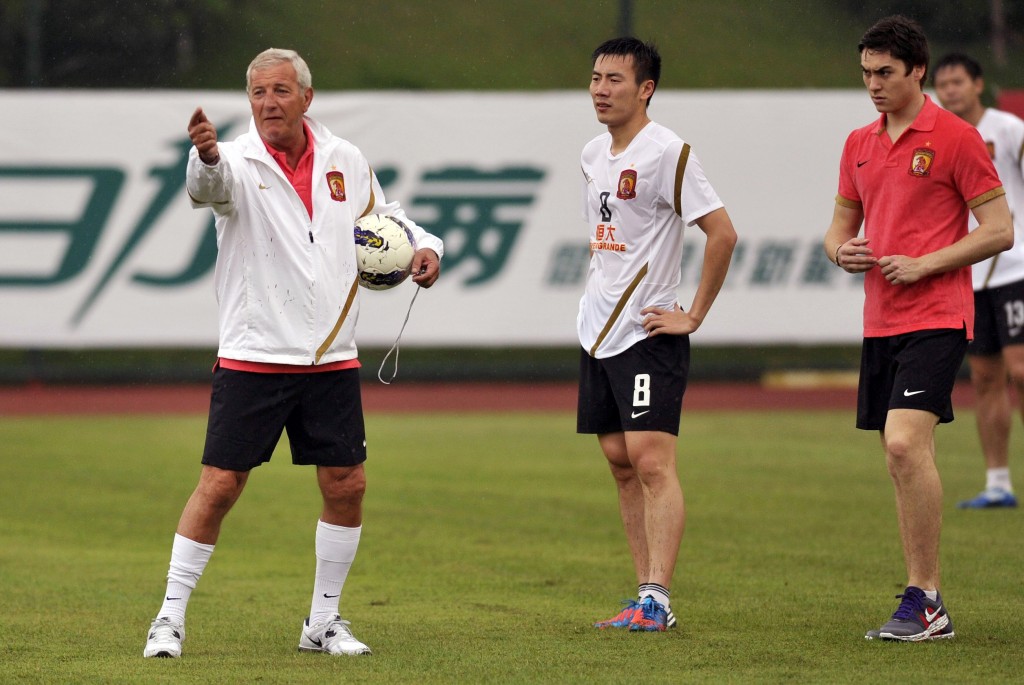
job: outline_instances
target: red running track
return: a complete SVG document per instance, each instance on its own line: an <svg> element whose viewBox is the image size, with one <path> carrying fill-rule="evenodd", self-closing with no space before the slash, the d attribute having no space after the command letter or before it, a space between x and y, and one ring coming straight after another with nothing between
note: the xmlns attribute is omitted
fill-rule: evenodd
<svg viewBox="0 0 1024 685"><path fill-rule="evenodd" d="M0 416L25 415L207 413L210 387L204 385L53 386L35 384L0 387ZM395 411L405 412L420 411L475 412L512 411L575 411L576 383L520 383L510 382L441 384L415 383L384 385L366 381L363 385L363 401L366 412ZM771 388L752 383L693 383L684 397L684 410L737 410L848 409L852 414L856 407L856 390L848 388L824 388L802 389ZM965 408L973 407L973 392L968 383L959 383L954 392L954 407Z"/></svg>

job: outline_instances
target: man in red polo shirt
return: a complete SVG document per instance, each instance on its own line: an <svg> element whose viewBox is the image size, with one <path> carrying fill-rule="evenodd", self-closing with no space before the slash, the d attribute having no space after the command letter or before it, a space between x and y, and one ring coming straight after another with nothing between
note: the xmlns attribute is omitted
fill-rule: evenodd
<svg viewBox="0 0 1024 685"><path fill-rule="evenodd" d="M865 86L881 118L851 133L844 148L834 215L823 244L830 259L847 272L865 274L864 335L857 415L857 428L880 431L894 490L908 580L900 606L886 624L865 634L868 639L915 641L954 637L953 626L939 593L939 543L941 527L942 488L933 453L935 424L952 421L951 392L973 330L973 297L970 265L1009 248L1013 243L1012 224L1004 191L981 138L975 128L934 104L923 92L929 57L927 40L919 24L900 15L881 20L865 33L858 47ZM966 230L969 210L981 225L973 232Z"/></svg>

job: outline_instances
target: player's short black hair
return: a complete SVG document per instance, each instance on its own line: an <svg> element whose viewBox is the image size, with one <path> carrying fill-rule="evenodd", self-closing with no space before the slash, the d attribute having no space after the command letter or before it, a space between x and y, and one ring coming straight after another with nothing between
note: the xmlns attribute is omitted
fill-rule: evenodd
<svg viewBox="0 0 1024 685"><path fill-rule="evenodd" d="M935 76L941 69L949 67L962 66L973 81L983 76L983 71L980 63L971 57L963 53L954 52L945 55L937 61L932 71L931 81L934 86L935 80Z"/></svg>
<svg viewBox="0 0 1024 685"><path fill-rule="evenodd" d="M633 37L621 37L608 40L596 48L592 54L592 62L596 64L599 57L605 55L632 56L637 86L648 80L652 80L656 89L660 79L661 67L661 57L655 45L650 42L645 42ZM648 107L654 92L647 102Z"/></svg>
<svg viewBox="0 0 1024 685"><path fill-rule="evenodd" d="M923 66L925 71L922 83L927 76L929 61L929 46L923 28L914 20L901 15L893 15L882 19L864 33L858 46L858 54L862 54L864 50L889 53L893 58L901 60L905 64L907 73L917 66Z"/></svg>

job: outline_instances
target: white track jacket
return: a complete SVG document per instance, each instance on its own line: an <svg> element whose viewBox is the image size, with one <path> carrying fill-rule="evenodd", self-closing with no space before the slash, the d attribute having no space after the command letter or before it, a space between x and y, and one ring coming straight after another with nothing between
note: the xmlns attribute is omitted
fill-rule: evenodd
<svg viewBox="0 0 1024 685"><path fill-rule="evenodd" d="M212 167L202 162L193 146L186 171L186 186L193 208L211 207L215 214L218 251L214 282L219 308L219 356L236 360L297 365L311 365L353 359L357 356L354 333L359 307L353 227L357 219L371 212L396 216L413 231L417 249L428 248L443 256L443 242L408 219L398 203L387 203L376 177L362 153L350 143L331 134L325 127L307 116L305 120L313 135L312 220L308 215L302 201L264 145L252 120L249 131L231 142L219 142L220 161Z"/></svg>

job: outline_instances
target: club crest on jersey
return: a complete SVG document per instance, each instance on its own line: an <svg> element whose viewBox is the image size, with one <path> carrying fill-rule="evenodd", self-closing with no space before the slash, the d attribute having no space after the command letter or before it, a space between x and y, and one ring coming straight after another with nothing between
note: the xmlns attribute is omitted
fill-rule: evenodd
<svg viewBox="0 0 1024 685"><path fill-rule="evenodd" d="M636 198L637 172L633 169L628 169L621 172L618 182L616 197L623 200L628 200Z"/></svg>
<svg viewBox="0 0 1024 685"><path fill-rule="evenodd" d="M331 171L326 174L326 178L330 193L331 199L338 202L342 202L346 201L345 186L344 176L341 172L335 171Z"/></svg>
<svg viewBox="0 0 1024 685"><path fill-rule="evenodd" d="M935 155L935 151L929 148L918 148L913 151L912 161L909 173L914 176L923 177L929 176Z"/></svg>
<svg viewBox="0 0 1024 685"><path fill-rule="evenodd" d="M994 160L996 155L995 146L995 141L985 141L986 147L990 156L990 158Z"/></svg>

